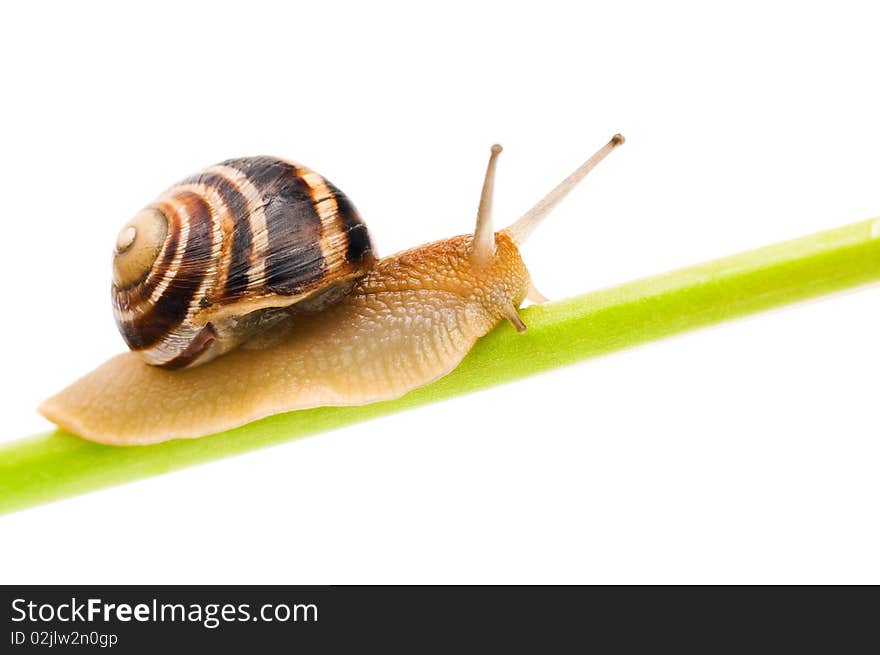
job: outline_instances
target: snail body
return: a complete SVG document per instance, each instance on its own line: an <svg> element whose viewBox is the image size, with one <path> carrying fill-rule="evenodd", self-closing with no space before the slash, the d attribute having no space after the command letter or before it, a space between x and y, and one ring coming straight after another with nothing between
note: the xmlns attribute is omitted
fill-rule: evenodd
<svg viewBox="0 0 880 655"><path fill-rule="evenodd" d="M325 215L338 229L337 269L322 256L326 271L334 271L333 276L296 277L313 281L264 292L254 285L240 295L240 315L229 311L236 303L208 290L204 307L190 299L176 339L191 339L186 345L164 351L159 367L136 350L114 357L40 405L41 413L63 428L92 440L117 445L149 444L176 438L192 438L226 430L275 413L331 405L356 405L396 398L445 375L456 367L478 339L506 319L520 332L526 330L516 310L526 297L539 300L518 248L544 215L624 138L616 136L519 220L497 233L491 227L491 199L498 148L493 146L474 233L431 243L382 259L375 259L366 229L357 215L349 213L342 193L327 184L341 210ZM149 236L162 230L148 232L149 220L134 227ZM210 343L197 335L210 331ZM183 366L167 363L185 357ZM205 284L201 290L221 288Z"/></svg>

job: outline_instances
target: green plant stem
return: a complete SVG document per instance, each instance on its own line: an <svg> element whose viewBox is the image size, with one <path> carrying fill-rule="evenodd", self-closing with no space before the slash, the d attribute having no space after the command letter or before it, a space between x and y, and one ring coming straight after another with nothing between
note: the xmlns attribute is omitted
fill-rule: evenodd
<svg viewBox="0 0 880 655"><path fill-rule="evenodd" d="M521 313L529 331L519 336L505 323L483 338L453 373L400 399L358 407L327 407L273 416L227 432L198 439L172 441L146 447L116 447L100 445L58 430L0 446L0 514L275 444L499 384L588 358L739 316L880 280L880 220L870 220L561 301L527 308Z"/></svg>

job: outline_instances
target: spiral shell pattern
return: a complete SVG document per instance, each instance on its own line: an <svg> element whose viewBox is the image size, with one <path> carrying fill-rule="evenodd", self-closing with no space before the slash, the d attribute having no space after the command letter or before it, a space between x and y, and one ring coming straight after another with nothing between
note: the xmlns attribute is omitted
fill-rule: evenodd
<svg viewBox="0 0 880 655"><path fill-rule="evenodd" d="M117 239L112 290L113 311L120 331L130 349L140 352L148 363L171 369L201 364L232 348L288 313L293 304L318 307L344 295L355 279L365 274L375 261L368 230L350 200L324 177L301 165L274 157L253 157L227 160L175 184L122 228Z"/></svg>

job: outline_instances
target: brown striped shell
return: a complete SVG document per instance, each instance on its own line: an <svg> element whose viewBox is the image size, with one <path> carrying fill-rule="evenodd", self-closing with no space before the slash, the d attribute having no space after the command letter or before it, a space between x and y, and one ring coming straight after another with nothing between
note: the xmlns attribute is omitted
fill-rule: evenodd
<svg viewBox="0 0 880 655"><path fill-rule="evenodd" d="M252 157L224 161L174 185L124 226L117 237L113 268L112 299L117 326L130 349L139 352L148 363L170 369L202 364L228 351L296 311L314 311L341 299L374 264L374 254L367 228L347 196L320 175L301 165L271 157Z"/></svg>

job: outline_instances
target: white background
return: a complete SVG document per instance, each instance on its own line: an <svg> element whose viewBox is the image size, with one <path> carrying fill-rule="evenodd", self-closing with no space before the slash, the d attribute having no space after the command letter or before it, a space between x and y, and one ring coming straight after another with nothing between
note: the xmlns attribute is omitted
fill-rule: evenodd
<svg viewBox="0 0 880 655"><path fill-rule="evenodd" d="M228 157L266 153L294 158L325 174L355 200L382 254L471 229L489 144L502 142L494 216L503 224L515 218L617 130L629 139L558 211L526 247L524 257L544 294L559 298L880 214L880 98L876 20L866 4L736 3L723 10L705 3L496 3L377 5L243 2L106 5L75 3L4 8L0 17L3 322L3 440L50 429L34 410L39 401L122 348L109 306L109 254L119 226L168 184ZM544 582L580 583L880 583L878 390L880 291L874 288L737 321L465 397L254 453L0 517L0 581L142 583Z"/></svg>

